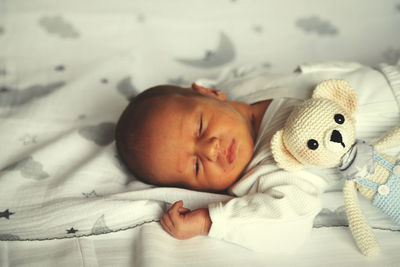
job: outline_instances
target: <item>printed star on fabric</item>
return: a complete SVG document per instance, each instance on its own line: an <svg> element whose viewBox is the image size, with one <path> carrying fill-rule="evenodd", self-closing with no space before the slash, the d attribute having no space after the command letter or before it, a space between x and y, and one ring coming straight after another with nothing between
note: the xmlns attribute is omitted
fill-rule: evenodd
<svg viewBox="0 0 400 267"><path fill-rule="evenodd" d="M24 145L37 144L37 137L38 136L27 134L19 139L23 144Z"/></svg>
<svg viewBox="0 0 400 267"><path fill-rule="evenodd" d="M77 230L72 227L70 228L72 229L67 229L66 232L67 230L67 234L73 234L79 231Z"/></svg>
<svg viewBox="0 0 400 267"><path fill-rule="evenodd" d="M4 212L0 212L0 218L3 217L7 219L9 219L10 215L16 214L14 213L9 211L9 209L5 210Z"/></svg>
<svg viewBox="0 0 400 267"><path fill-rule="evenodd" d="M95 190L93 190L89 193L82 192L82 196L83 195L87 198L89 198L98 197L99 195L98 196Z"/></svg>

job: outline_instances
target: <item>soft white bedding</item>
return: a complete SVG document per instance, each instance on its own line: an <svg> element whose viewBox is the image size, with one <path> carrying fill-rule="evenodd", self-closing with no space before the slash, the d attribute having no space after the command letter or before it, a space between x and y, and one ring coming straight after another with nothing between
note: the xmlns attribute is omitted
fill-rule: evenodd
<svg viewBox="0 0 400 267"><path fill-rule="evenodd" d="M316 83L325 78L345 78L358 90L363 90L362 102L366 111L376 103L391 103L382 112L386 124L372 134L371 139L400 121L398 107L390 101L391 94L375 93L377 88L395 88L383 72L356 63L302 64L298 72L292 72L299 63L334 59L352 60L375 66L381 62L395 64L400 56L398 26L400 22L400 5L395 1L380 3L369 1L337 1L331 3L316 1L180 1L84 1L16 0L12 1L0 0L0 238L0 266L189 266L263 266L267 264L285 266L377 266L395 266L400 264L400 227L392 223L363 200L361 204L382 248L382 254L377 259L367 259L359 253L350 235L344 215L340 181L333 183L324 196L324 209L317 218L311 237L301 250L290 257L255 253L237 246L205 237L184 241L175 240L161 229L158 220L168 204L180 199L190 208L204 207L211 202L229 200L229 196L172 188L157 188L139 182L127 172L117 156L113 141L114 124L131 96L153 84L170 83L186 86L201 77L199 82L225 90L230 98L250 101L259 90L269 90L271 96L294 95L305 98Z"/></svg>

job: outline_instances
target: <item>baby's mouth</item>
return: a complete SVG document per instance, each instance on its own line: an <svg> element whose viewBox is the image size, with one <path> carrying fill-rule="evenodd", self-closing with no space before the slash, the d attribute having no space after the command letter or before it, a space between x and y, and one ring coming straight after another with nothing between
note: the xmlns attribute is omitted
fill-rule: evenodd
<svg viewBox="0 0 400 267"><path fill-rule="evenodd" d="M226 158L229 164L232 164L236 158L236 150L237 144L236 146L236 141L237 140L233 139L230 144L227 151Z"/></svg>

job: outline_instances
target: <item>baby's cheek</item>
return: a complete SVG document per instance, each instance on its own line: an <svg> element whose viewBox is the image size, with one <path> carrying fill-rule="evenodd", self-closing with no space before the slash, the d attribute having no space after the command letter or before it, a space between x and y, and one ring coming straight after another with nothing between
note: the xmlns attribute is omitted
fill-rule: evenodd
<svg viewBox="0 0 400 267"><path fill-rule="evenodd" d="M229 167L230 168L214 168L208 169L207 176L207 180L208 184L212 189L217 190L221 190L225 189L231 185L236 179L234 177L234 169Z"/></svg>

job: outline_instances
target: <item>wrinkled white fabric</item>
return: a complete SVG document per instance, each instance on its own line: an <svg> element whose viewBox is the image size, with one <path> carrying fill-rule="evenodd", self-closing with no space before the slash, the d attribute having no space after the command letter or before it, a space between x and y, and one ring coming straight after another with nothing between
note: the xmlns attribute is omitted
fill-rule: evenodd
<svg viewBox="0 0 400 267"><path fill-rule="evenodd" d="M352 180L362 178L367 178L375 172L374 151L373 146L363 141L357 140L355 144L351 148L342 158L339 168L342 174L346 180Z"/></svg>

